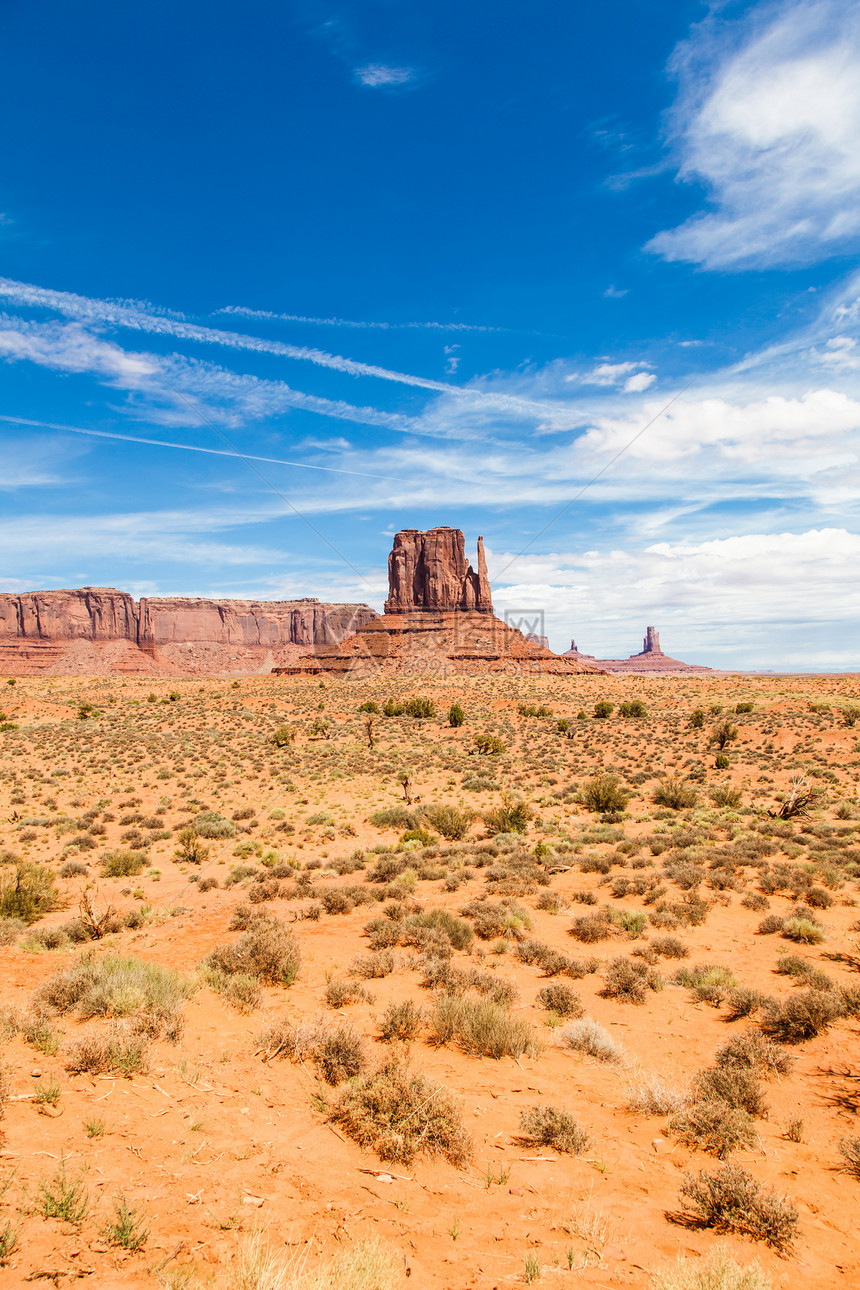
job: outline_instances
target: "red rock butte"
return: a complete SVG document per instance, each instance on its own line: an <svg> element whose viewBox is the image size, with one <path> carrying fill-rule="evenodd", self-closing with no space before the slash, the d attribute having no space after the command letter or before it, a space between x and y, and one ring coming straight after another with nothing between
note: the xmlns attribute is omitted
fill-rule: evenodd
<svg viewBox="0 0 860 1290"><path fill-rule="evenodd" d="M480 674L567 675L601 671L600 667L555 655L494 616L482 540L478 539L477 572L467 563L463 531L441 526L424 531L409 529L396 533L389 561L389 593L384 616L365 623L356 632L333 645L320 647L296 665L275 669L278 674L306 675L365 676L377 674L429 675Z"/></svg>
<svg viewBox="0 0 860 1290"><path fill-rule="evenodd" d="M653 626L647 626L642 651L625 659L601 659L581 653L577 648L575 640L571 640L571 649L560 657L573 659L590 665L610 674L662 675L667 676L716 674L714 670L700 665L688 664L665 655L661 649L659 634Z"/></svg>
<svg viewBox="0 0 860 1290"><path fill-rule="evenodd" d="M138 603L127 593L111 588L85 588L0 595L0 673L7 675L164 675L187 676L264 674L301 656L308 646L331 644L378 615L367 604L326 604L314 599L283 601L210 600L195 598L142 598Z"/></svg>

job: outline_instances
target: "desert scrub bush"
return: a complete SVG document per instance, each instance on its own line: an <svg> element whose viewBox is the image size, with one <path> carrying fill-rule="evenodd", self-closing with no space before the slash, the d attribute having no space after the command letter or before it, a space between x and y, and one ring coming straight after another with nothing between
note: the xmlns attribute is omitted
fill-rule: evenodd
<svg viewBox="0 0 860 1290"><path fill-rule="evenodd" d="M668 1125L669 1132L683 1145L692 1150L701 1150L722 1160L739 1148L748 1148L754 1145L756 1135L753 1120L749 1113L742 1108L732 1106L718 1098L696 1097L694 1101L671 1116Z"/></svg>
<svg viewBox="0 0 860 1290"><path fill-rule="evenodd" d="M738 1233L765 1242L780 1251L787 1251L797 1234L798 1216L795 1207L788 1199L762 1187L748 1171L737 1165L725 1164L712 1174L702 1171L698 1176L685 1178L680 1189L681 1199L687 1203L692 1221L720 1232Z"/></svg>
<svg viewBox="0 0 860 1290"><path fill-rule="evenodd" d="M149 1235L149 1230L145 1224L145 1215L142 1206L130 1206L124 1195L120 1195L114 1202L112 1215L101 1229L101 1234L109 1244L134 1252L141 1250L145 1245Z"/></svg>
<svg viewBox="0 0 860 1290"><path fill-rule="evenodd" d="M179 831L177 835L178 846L174 857L181 863L200 865L209 857L209 848L205 846L201 836L196 827L189 825Z"/></svg>
<svg viewBox="0 0 860 1290"><path fill-rule="evenodd" d="M356 982L350 982L336 978L327 984L324 994L324 1000L327 1006L334 1009L339 1009L354 1003L372 1001L372 996L366 988Z"/></svg>
<svg viewBox="0 0 860 1290"><path fill-rule="evenodd" d="M76 1012L83 1019L99 1016L135 1018L137 1028L154 1036L159 1034L169 1039L178 1038L182 1028L181 1008L196 987L193 979L163 967L131 956L107 954L96 957L90 952L83 955L76 964L49 977L33 995L35 1009L48 1008L62 1014Z"/></svg>
<svg viewBox="0 0 860 1290"><path fill-rule="evenodd" d="M448 713L448 721L450 726L454 728L460 727L464 724L466 717L465 712L459 703L453 702Z"/></svg>
<svg viewBox="0 0 860 1290"><path fill-rule="evenodd" d="M357 955L353 960L350 966L350 971L365 979L379 979L388 976L395 970L396 962L394 955L390 950L383 950L367 955Z"/></svg>
<svg viewBox="0 0 860 1290"><path fill-rule="evenodd" d="M41 1177L39 1183L36 1203L43 1218L48 1219L52 1218L78 1227L86 1218L90 1205L88 1193L84 1181L85 1171L81 1170L77 1175L73 1176L69 1174L65 1157L61 1156L56 1172L52 1178Z"/></svg>
<svg viewBox="0 0 860 1290"><path fill-rule="evenodd" d="M588 810L599 813L616 813L624 811L629 801L629 795L623 788L617 775L607 772L601 772L587 779L580 788L578 796L580 801Z"/></svg>
<svg viewBox="0 0 860 1290"><path fill-rule="evenodd" d="M586 1017L572 1023L559 1033L558 1040L560 1046L583 1054L603 1063L621 1066L628 1064L626 1054L622 1046L616 1042L606 1030L591 1018Z"/></svg>
<svg viewBox="0 0 860 1290"><path fill-rule="evenodd" d="M507 750L507 746L501 738L485 733L481 733L474 736L473 745L478 754L483 755L497 756L501 755Z"/></svg>
<svg viewBox="0 0 860 1290"><path fill-rule="evenodd" d="M562 983L554 983L540 988L536 1000L548 1011L554 1013L563 1018L577 1018L583 1016L584 1008L580 998L574 990Z"/></svg>
<svg viewBox="0 0 860 1290"><path fill-rule="evenodd" d="M740 902L743 907L749 909L754 912L761 912L769 908L769 903L765 895L756 891L749 891L745 893Z"/></svg>
<svg viewBox="0 0 860 1290"><path fill-rule="evenodd" d="M606 911L606 916L611 923L625 932L633 940L638 939L641 935L648 923L648 914L644 912L612 908L608 907Z"/></svg>
<svg viewBox="0 0 860 1290"><path fill-rule="evenodd" d="M261 1005L263 997L259 982L256 977L243 972L229 974L219 969L205 967L202 973L205 983L226 1002L242 1013L251 1012Z"/></svg>
<svg viewBox="0 0 860 1290"><path fill-rule="evenodd" d="M619 713L622 717L631 718L643 718L647 717L647 711L642 700L623 701L619 707Z"/></svg>
<svg viewBox="0 0 860 1290"><path fill-rule="evenodd" d="M378 810L370 815L369 822L377 828L386 828L399 830L416 828L416 819L414 814L401 805Z"/></svg>
<svg viewBox="0 0 860 1290"><path fill-rule="evenodd" d="M65 879L69 879L75 877L84 876L89 872L87 864L74 860L69 860L62 864L58 871L58 877Z"/></svg>
<svg viewBox="0 0 860 1290"><path fill-rule="evenodd" d="M695 785L676 776L669 776L661 781L653 791L652 800L656 805L673 810L691 809L698 800L698 792Z"/></svg>
<svg viewBox="0 0 860 1290"><path fill-rule="evenodd" d="M604 973L604 984L599 992L602 997L615 999L623 1003L639 1005L644 1003L647 990L660 991L663 987L663 978L653 968L649 968L647 964L622 956L614 959L606 966Z"/></svg>
<svg viewBox="0 0 860 1290"><path fill-rule="evenodd" d="M233 822L214 810L207 810L199 813L192 822L192 826L195 832L201 837L209 839L221 839L234 837L236 833L236 827Z"/></svg>
<svg viewBox="0 0 860 1290"><path fill-rule="evenodd" d="M498 1059L507 1056L518 1058L525 1054L537 1056L541 1048L528 1021L512 1016L508 1008L486 997L462 996L442 994L436 1000L428 1018L429 1041L441 1045L453 1041L466 1053Z"/></svg>
<svg viewBox="0 0 860 1290"><path fill-rule="evenodd" d="M368 1066L367 1052L361 1035L347 1023L340 1023L335 1027L329 1027L321 1021L296 1025L279 1019L258 1037L256 1053L262 1055L265 1061L288 1058L295 1062L313 1061L321 1077L332 1086L356 1077Z"/></svg>
<svg viewBox="0 0 860 1290"><path fill-rule="evenodd" d="M860 1179L860 1136L841 1137L838 1145L845 1164L845 1168L856 1177Z"/></svg>
<svg viewBox="0 0 860 1290"><path fill-rule="evenodd" d="M114 850L106 853L102 860L102 872L104 877L125 877L136 876L142 872L147 860L143 853L133 850Z"/></svg>
<svg viewBox="0 0 860 1290"><path fill-rule="evenodd" d="M580 916L574 919L568 931L569 935L582 943L591 944L612 937L616 932L615 926L609 919L605 910L592 914Z"/></svg>
<svg viewBox="0 0 860 1290"><path fill-rule="evenodd" d="M739 1108L751 1116L760 1117L765 1115L767 1109L757 1069L753 1066L729 1062L714 1067L701 1070L694 1079L692 1088L694 1100L703 1102L718 1101L734 1109Z"/></svg>
<svg viewBox="0 0 860 1290"><path fill-rule="evenodd" d="M517 799L505 793L499 805L484 812L483 819L488 831L493 834L523 833L527 831L529 821L534 817L534 809L527 803L521 799Z"/></svg>
<svg viewBox="0 0 860 1290"><path fill-rule="evenodd" d="M462 780L462 786L465 790L473 792L485 792L498 790L499 786L495 781L485 776L468 776Z"/></svg>
<svg viewBox="0 0 860 1290"><path fill-rule="evenodd" d="M551 1147L558 1152L581 1156L590 1146L589 1136L579 1125L573 1116L564 1109L547 1105L537 1105L521 1112L519 1126L523 1137L529 1141L541 1146Z"/></svg>
<svg viewBox="0 0 860 1290"><path fill-rule="evenodd" d="M795 1044L813 1038L826 1029L843 1014L841 999L832 992L805 989L782 1001L774 1001L765 1006L760 1024L764 1033L781 1042Z"/></svg>
<svg viewBox="0 0 860 1290"><path fill-rule="evenodd" d="M629 1086L627 1101L627 1109L636 1114L659 1116L666 1116L678 1113L685 1107L688 1101L688 1094L661 1075L641 1075L636 1082Z"/></svg>
<svg viewBox="0 0 860 1290"><path fill-rule="evenodd" d="M508 898L497 901L481 898L477 898L464 906L460 912L465 916L472 919L475 933L480 939L489 940L504 936L517 941L524 939L526 932L531 929L532 921L528 910L513 900Z"/></svg>
<svg viewBox="0 0 860 1290"><path fill-rule="evenodd" d="M20 861L15 864L13 872L0 879L0 918L19 919L28 925L33 923L60 906L61 900L52 871L44 865Z"/></svg>
<svg viewBox="0 0 860 1290"><path fill-rule="evenodd" d="M130 1078L133 1074L145 1072L148 1068L149 1052L147 1038L142 1035L128 1035L117 1032L109 1035L89 1034L69 1046L64 1063L66 1071L73 1074L119 1074Z"/></svg>
<svg viewBox="0 0 860 1290"><path fill-rule="evenodd" d="M593 705L593 716L598 719L608 719L614 710L614 705L610 701L604 700L600 700Z"/></svg>
<svg viewBox="0 0 860 1290"><path fill-rule="evenodd" d="M296 981L301 965L301 955L296 936L277 919L266 915L258 915L251 922L247 932L238 940L228 944L215 947L203 961L203 966L231 975L241 973L256 979L264 984L290 986Z"/></svg>
<svg viewBox="0 0 860 1290"><path fill-rule="evenodd" d="M783 924L781 931L783 937L799 944L817 944L825 940L825 933L821 925L807 918L796 918L788 918Z"/></svg>
<svg viewBox="0 0 860 1290"><path fill-rule="evenodd" d="M446 804L430 804L421 809L420 815L422 820L427 822L431 828L448 840L459 840L465 837L469 831L476 814L473 811Z"/></svg>
<svg viewBox="0 0 860 1290"><path fill-rule="evenodd" d="M728 991L726 995L726 1019L730 1021L751 1015L772 1001L770 997L753 988L744 986L739 986Z"/></svg>
<svg viewBox="0 0 860 1290"><path fill-rule="evenodd" d="M277 748L285 748L290 746L294 742L296 735L296 731L294 727L283 724L273 730L268 737L268 741Z"/></svg>
<svg viewBox="0 0 860 1290"><path fill-rule="evenodd" d="M795 1059L787 1051L763 1036L759 1031L749 1030L735 1035L718 1049L715 1059L716 1067L746 1067L754 1070L764 1078L772 1078L790 1074Z"/></svg>
<svg viewBox="0 0 860 1290"><path fill-rule="evenodd" d="M715 785L708 790L708 795L711 801L717 808L726 809L736 809L742 805L742 790L728 785Z"/></svg>
<svg viewBox="0 0 860 1290"><path fill-rule="evenodd" d="M709 742L716 745L721 752L726 748L728 744L737 740L739 733L738 727L732 723L728 718L714 727L711 733Z"/></svg>
<svg viewBox="0 0 860 1290"><path fill-rule="evenodd" d="M649 943L650 947L654 952L662 957L672 959L680 959L688 957L689 953L688 947L676 937L670 936L652 937Z"/></svg>
<svg viewBox="0 0 860 1290"><path fill-rule="evenodd" d="M384 1161L409 1165L419 1155L441 1156L456 1166L464 1166L474 1153L471 1139L463 1124L459 1106L445 1089L399 1063L388 1062L352 1081L341 1090L329 1114L330 1118L363 1149L371 1150Z"/></svg>
<svg viewBox="0 0 860 1290"><path fill-rule="evenodd" d="M731 970L721 965L707 964L699 964L690 968L684 967L680 968L674 978L676 984L689 988L697 1000L719 1006L730 989L737 987L738 982Z"/></svg>
<svg viewBox="0 0 860 1290"><path fill-rule="evenodd" d="M705 1257L690 1264L682 1257L670 1268L658 1274L650 1283L651 1290L773 1290L773 1284L757 1264L741 1266L723 1250L713 1250Z"/></svg>
<svg viewBox="0 0 860 1290"><path fill-rule="evenodd" d="M393 1042L397 1041L410 1042L416 1038L423 1023L423 1012L411 999L400 1003L391 1002L380 1020L380 1039L384 1042Z"/></svg>

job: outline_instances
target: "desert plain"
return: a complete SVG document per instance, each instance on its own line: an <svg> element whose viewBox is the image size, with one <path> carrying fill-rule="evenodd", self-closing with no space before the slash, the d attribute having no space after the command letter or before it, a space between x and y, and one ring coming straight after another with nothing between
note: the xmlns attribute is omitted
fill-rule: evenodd
<svg viewBox="0 0 860 1290"><path fill-rule="evenodd" d="M751 1268L749 1287L859 1285L860 1099L860 681L856 676L568 677L141 679L21 678L0 682L0 1066L0 1285L139 1287L352 1287L675 1286L716 1256ZM704 1176L735 1188L735 1209L706 1205Z"/></svg>

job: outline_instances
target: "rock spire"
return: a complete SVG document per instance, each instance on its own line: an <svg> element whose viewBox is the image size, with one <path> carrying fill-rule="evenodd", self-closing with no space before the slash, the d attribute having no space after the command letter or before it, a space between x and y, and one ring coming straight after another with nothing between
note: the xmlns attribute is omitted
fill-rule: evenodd
<svg viewBox="0 0 860 1290"><path fill-rule="evenodd" d="M482 540L478 537L477 572L466 561L464 536L461 530L441 526L424 531L413 529L402 530L396 534L388 562L389 580L389 596L385 603L385 615L408 613L416 611L475 611L492 615L492 600Z"/></svg>

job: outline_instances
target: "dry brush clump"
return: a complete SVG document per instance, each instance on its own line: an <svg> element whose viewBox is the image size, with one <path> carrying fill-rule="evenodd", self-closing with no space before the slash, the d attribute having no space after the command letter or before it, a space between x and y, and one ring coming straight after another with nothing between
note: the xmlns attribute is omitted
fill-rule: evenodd
<svg viewBox="0 0 860 1290"><path fill-rule="evenodd" d="M789 1199L763 1187L749 1172L740 1166L725 1164L712 1174L704 1170L695 1176L688 1176L681 1185L680 1193L687 1206L686 1220L721 1232L736 1233L764 1242L782 1252L788 1250L796 1237L799 1223L797 1210Z"/></svg>
<svg viewBox="0 0 860 1290"><path fill-rule="evenodd" d="M418 1155L440 1156L457 1166L464 1166L473 1154L472 1140L463 1125L459 1106L446 1090L404 1064L391 1061L349 1082L340 1092L329 1113L329 1118L364 1149L373 1151L381 1160L409 1165Z"/></svg>
<svg viewBox="0 0 860 1290"><path fill-rule="evenodd" d="M100 956L86 954L74 965L51 976L33 995L33 1005L36 1010L47 1010L62 1014L75 1013L83 1019L101 1016L109 1018L132 1018L136 1029L140 1032L177 1040L183 1028L182 1007L195 988L195 980L154 963L112 953Z"/></svg>

